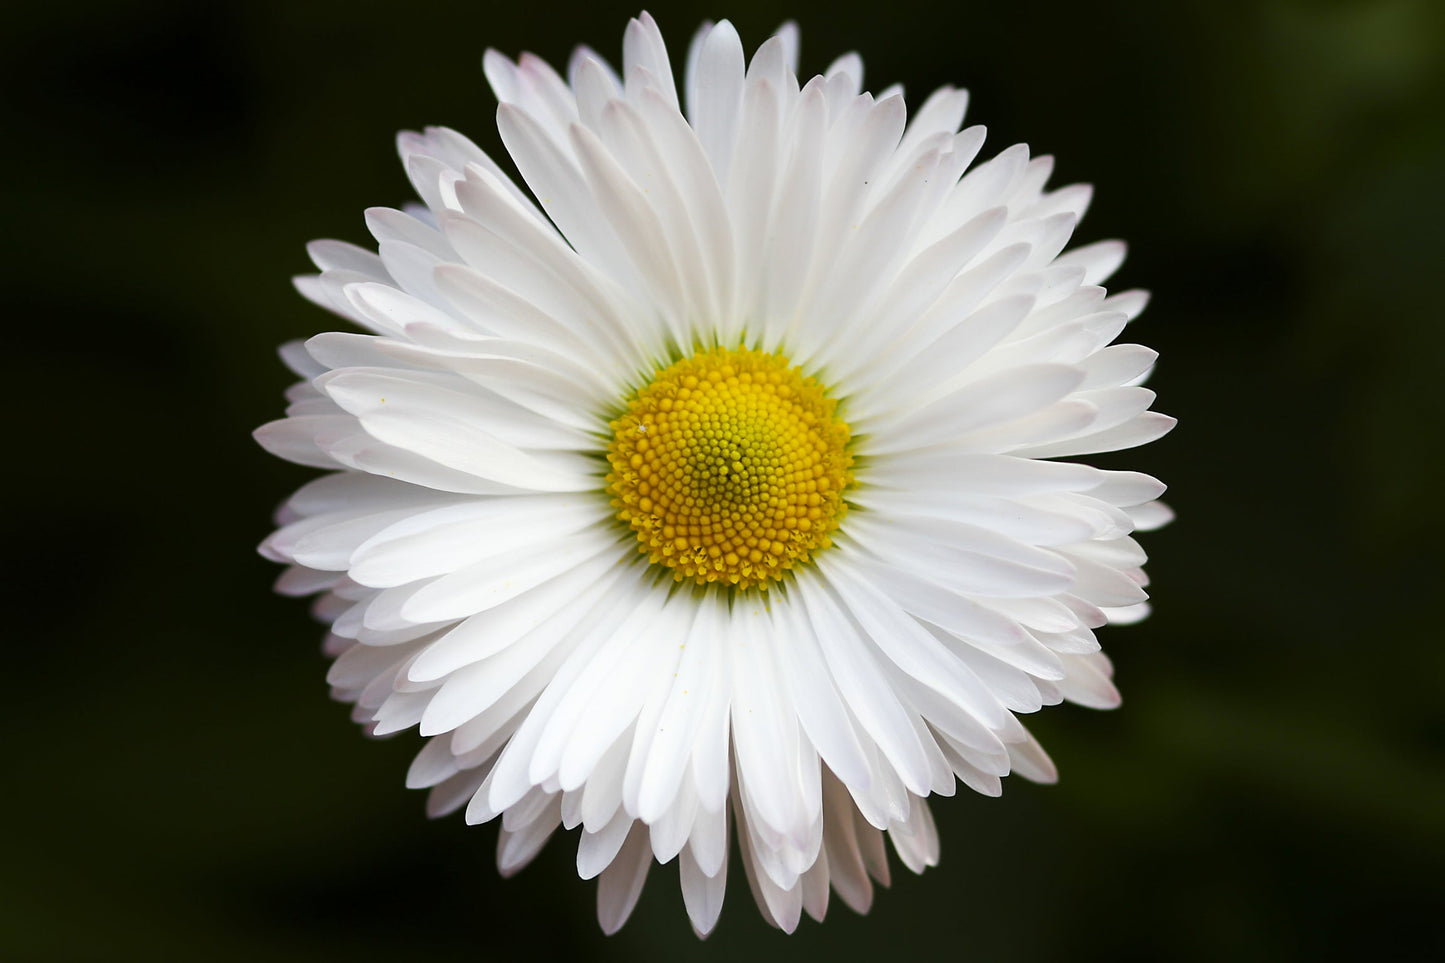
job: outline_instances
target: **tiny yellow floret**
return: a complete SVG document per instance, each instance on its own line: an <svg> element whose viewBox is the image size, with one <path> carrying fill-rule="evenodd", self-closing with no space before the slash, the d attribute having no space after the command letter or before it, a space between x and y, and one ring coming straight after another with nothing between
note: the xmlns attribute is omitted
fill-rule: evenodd
<svg viewBox="0 0 1445 963"><path fill-rule="evenodd" d="M624 413L609 424L614 434L608 452L607 490L620 518L635 531L641 554L674 570L674 579L761 589L828 545L846 510L843 495L852 481L849 426L837 416L837 402L782 355L736 348L703 350L660 371L628 401Z"/></svg>

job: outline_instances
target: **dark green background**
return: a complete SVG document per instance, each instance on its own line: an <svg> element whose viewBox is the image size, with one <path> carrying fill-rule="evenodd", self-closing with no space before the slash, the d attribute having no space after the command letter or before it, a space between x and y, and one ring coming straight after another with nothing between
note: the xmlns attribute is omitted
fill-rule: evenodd
<svg viewBox="0 0 1445 963"><path fill-rule="evenodd" d="M870 959L915 951L976 960L1395 959L1440 952L1445 813L1440 477L1445 141L1445 5L1432 0L1007 3L751 3L653 7L676 52L703 16L731 16L750 50L785 16L801 21L806 73L853 47L864 54L871 89L902 80L914 100L945 81L972 88L971 120L990 125L990 153L1019 140L1059 157L1055 184L1090 180L1099 190L1078 238L1127 237L1133 253L1114 283L1156 293L1133 336L1163 351L1154 386L1181 427L1157 446L1111 459L1170 481L1179 522L1147 538L1158 612L1144 624L1106 633L1126 704L1112 715L1059 707L1031 721L1063 770L1056 788L1011 781L1003 798L936 800L944 861L920 879L903 870L866 919L835 903L828 922L785 939L762 925L738 873L717 934L699 946L687 927L672 865L655 870L637 913L619 936L604 940L593 921L594 884L575 879L572 838L559 838L518 879L499 881L491 861L496 828L424 819L421 796L401 786L414 737L368 742L326 696L318 636L301 603L272 596L273 567L253 554L274 505L310 473L265 457L247 434L283 408L276 345L334 323L289 290L313 236L365 241L361 210L410 197L391 145L395 129L443 122L497 147L479 56L486 45L561 61L577 41L617 58L629 3L38 3L7 11L0 39L4 290L7 444L5 666L0 955L7 959L526 959L545 952L600 958Z"/></svg>

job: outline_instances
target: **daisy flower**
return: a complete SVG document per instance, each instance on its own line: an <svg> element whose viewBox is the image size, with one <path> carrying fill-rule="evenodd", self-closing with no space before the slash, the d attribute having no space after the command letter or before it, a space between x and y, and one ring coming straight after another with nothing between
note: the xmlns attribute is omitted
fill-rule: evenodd
<svg viewBox="0 0 1445 963"><path fill-rule="evenodd" d="M976 165L985 131L962 125L967 93L939 89L909 119L900 90L866 94L856 53L800 84L797 29L788 24L749 57L729 22L706 25L692 39L679 87L658 26L646 13L627 25L620 73L585 47L573 55L564 78L535 56L485 55L501 139L526 188L464 136L443 127L399 136L400 157L424 206L366 212L377 251L329 240L309 247L320 274L297 279L301 293L366 332L322 334L282 352L298 376L285 417L256 432L274 455L328 471L290 498L262 552L290 566L277 584L283 594L317 594L334 692L376 736L417 728L426 741L407 777L435 816L463 808L470 824L501 818L497 860L504 875L523 867L559 827L578 831L577 872L598 879L598 915L609 934L628 918L653 862L677 861L688 916L700 936L716 925L730 861L738 859L763 916L790 932L804 911L821 920L832 893L861 913L889 874L885 834L905 867L920 872L940 855L926 797L965 787L995 796L1006 773L1052 782L1056 769L1016 716L1064 700L1107 709L1119 700L1093 629L1145 615L1144 554L1130 533L1166 522L1159 481L1070 460L1150 442L1172 427L1142 386L1156 353L1114 341L1147 298L1100 287L1125 254L1115 241L1064 249L1091 196L1087 185L1045 190L1052 162L1015 145Z"/></svg>

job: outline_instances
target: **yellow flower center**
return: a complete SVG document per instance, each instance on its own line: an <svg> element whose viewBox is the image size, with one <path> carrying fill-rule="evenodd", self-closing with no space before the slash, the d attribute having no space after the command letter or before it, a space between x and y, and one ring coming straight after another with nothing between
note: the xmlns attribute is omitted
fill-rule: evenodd
<svg viewBox="0 0 1445 963"><path fill-rule="evenodd" d="M609 424L615 434L608 451L607 490L619 515L636 533L640 550L654 562L674 569L674 579L766 589L770 581L827 546L846 509L842 495L851 480L848 425L837 417L836 405L819 384L780 355L746 349L717 349L701 351L664 369L630 399L624 413Z"/></svg>

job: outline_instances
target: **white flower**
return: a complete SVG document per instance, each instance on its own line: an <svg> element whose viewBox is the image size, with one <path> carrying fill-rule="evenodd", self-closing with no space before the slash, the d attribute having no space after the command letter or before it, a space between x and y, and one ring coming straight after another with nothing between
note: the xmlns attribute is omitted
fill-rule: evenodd
<svg viewBox="0 0 1445 963"><path fill-rule="evenodd" d="M427 740L408 776L435 816L465 806L469 823L502 818L498 860L504 874L526 865L557 827L581 828L577 870L599 881L598 915L609 933L626 921L652 862L677 858L689 917L700 935L718 920L732 834L763 915L790 932L804 910L821 920L831 889L860 913L889 874L882 833L914 872L938 860L938 841L925 799L963 784L994 796L1007 772L1052 782L1055 767L1014 715L1064 700L1110 708L1118 698L1092 629L1144 615L1144 554L1129 533L1167 521L1154 478L1056 459L1141 445L1171 427L1142 386L1156 353L1114 340L1147 299L1098 287L1125 254L1113 241L1062 251L1091 194L1085 185L1044 192L1052 163L1016 145L966 172L985 140L982 127L960 129L967 94L945 87L906 121L900 93L861 94L862 62L851 53L799 88L796 29L786 25L748 60L732 25L705 26L693 39L680 92L658 28L645 13L626 29L621 76L585 48L572 57L567 81L535 57L485 56L502 138L531 196L465 137L445 128L400 136L400 155L426 208L366 212L379 253L328 240L310 246L321 275L298 279L303 294L371 333L326 333L283 352L299 376L286 417L256 432L273 454L331 471L291 497L263 552L292 566L278 582L282 593L318 593L334 690L378 736L416 726Z"/></svg>

